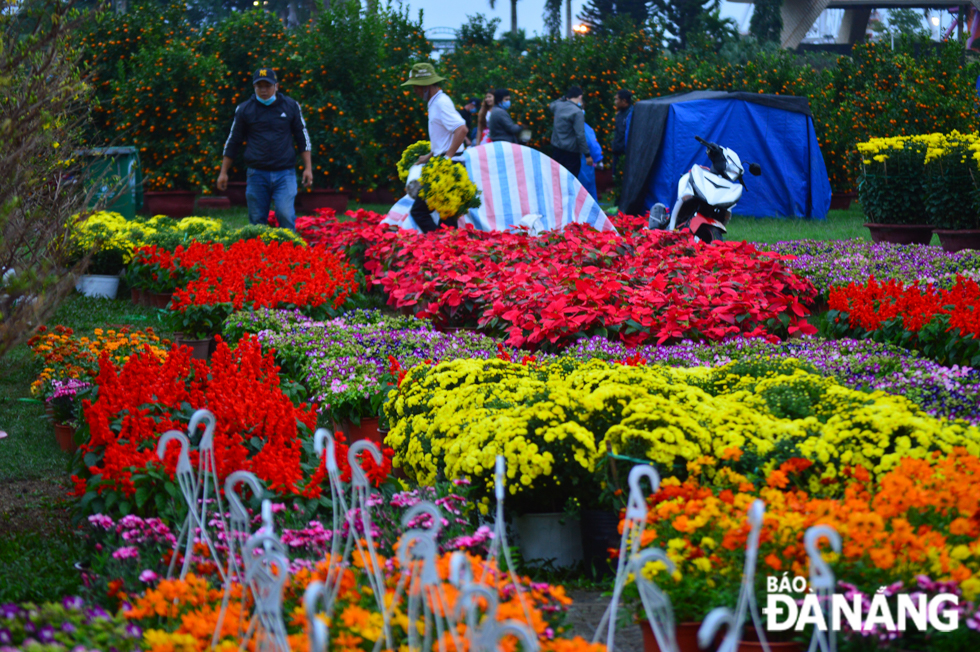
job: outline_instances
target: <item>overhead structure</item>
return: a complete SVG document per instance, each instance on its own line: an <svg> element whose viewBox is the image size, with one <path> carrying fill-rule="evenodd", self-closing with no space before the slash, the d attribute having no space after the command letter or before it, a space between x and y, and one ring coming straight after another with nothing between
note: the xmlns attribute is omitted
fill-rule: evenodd
<svg viewBox="0 0 980 652"><path fill-rule="evenodd" d="M828 9L845 9L836 40L837 44L853 45L863 40L868 27L869 20L874 9L944 9L967 6L972 6L980 10L980 0L955 1L951 0L882 0L878 2L869 2L865 0L783 0L782 13L783 27L781 37L781 47L788 49L797 49L822 12ZM729 0L733 2L751 3L751 0Z"/></svg>
<svg viewBox="0 0 980 652"><path fill-rule="evenodd" d="M457 41L457 30L449 27L434 27L426 30L425 35L433 47L433 51L437 52L440 54L452 52L455 48Z"/></svg>

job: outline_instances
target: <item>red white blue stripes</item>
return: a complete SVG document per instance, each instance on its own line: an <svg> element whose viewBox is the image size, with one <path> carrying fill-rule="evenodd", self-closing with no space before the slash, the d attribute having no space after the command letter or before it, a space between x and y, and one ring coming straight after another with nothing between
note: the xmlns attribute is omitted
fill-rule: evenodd
<svg viewBox="0 0 980 652"><path fill-rule="evenodd" d="M481 231L505 230L519 225L524 216L537 214L543 217L542 223L545 230L563 229L569 223L588 224L601 231L615 231L615 227L588 192L572 174L549 157L534 149L510 143L499 142L468 149L461 157L470 178L481 192L482 206L459 219L460 226L470 224ZM418 230L409 213L413 201L406 196L393 206L384 222L405 228Z"/></svg>

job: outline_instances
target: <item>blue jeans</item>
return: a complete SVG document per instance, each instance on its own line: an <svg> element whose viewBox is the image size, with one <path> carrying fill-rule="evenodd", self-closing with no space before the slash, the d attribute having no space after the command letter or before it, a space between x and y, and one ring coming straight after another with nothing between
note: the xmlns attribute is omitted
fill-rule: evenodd
<svg viewBox="0 0 980 652"><path fill-rule="evenodd" d="M275 213L280 227L287 228L295 232L295 199L297 191L296 173L294 169L271 171L248 168L247 175L246 197L250 224L268 224L268 217L271 202L275 202Z"/></svg>

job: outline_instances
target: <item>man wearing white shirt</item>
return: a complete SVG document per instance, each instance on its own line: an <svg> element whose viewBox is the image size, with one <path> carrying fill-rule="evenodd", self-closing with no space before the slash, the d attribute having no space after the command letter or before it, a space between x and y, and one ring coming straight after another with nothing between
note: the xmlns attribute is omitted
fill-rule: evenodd
<svg viewBox="0 0 980 652"><path fill-rule="evenodd" d="M452 158L461 152L462 146L467 134L466 124L449 97L438 85L446 79L437 74L431 64L427 63L413 64L408 80L401 86L412 86L416 95L428 104L428 128L431 152L419 158L415 164L424 164L434 155ZM410 214L422 232L427 233L434 231L438 228L424 199L418 198L412 206ZM457 219L444 219L440 223L452 228L457 227Z"/></svg>

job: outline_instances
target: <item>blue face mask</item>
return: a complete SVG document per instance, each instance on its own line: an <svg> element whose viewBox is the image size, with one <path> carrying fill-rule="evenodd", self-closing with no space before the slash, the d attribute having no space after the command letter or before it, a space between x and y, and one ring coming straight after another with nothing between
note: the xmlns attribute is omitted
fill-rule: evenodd
<svg viewBox="0 0 980 652"><path fill-rule="evenodd" d="M511 100L504 100L506 101L502 101L500 105L501 107L502 108L506 110L510 108L511 104Z"/></svg>
<svg viewBox="0 0 980 652"><path fill-rule="evenodd" d="M268 100L264 100L256 94L255 96L258 102L262 103L264 105L268 106L272 104L276 99L276 94L275 94L270 98Z"/></svg>

